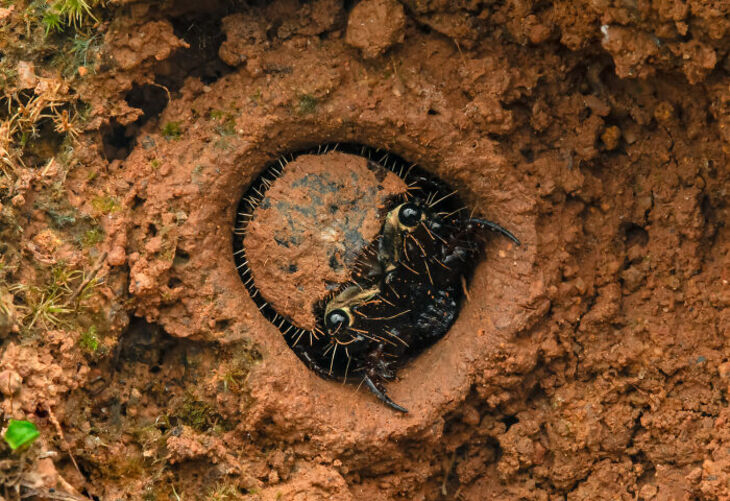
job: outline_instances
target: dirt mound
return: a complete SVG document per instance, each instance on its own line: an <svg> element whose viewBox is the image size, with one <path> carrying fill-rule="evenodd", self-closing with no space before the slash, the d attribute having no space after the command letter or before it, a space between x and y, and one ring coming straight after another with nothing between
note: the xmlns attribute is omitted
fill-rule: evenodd
<svg viewBox="0 0 730 501"><path fill-rule="evenodd" d="M727 395L730 390L730 239L728 202L730 139L730 11L725 1L585 2L363 0L359 2L278 0L266 3L114 3L93 12L102 20L89 33L84 60L73 60L70 74L43 59L51 48L18 44L26 25L41 37L44 17L29 5L0 9L8 34L1 46L10 113L0 112L3 167L0 171L0 406L4 417L36 422L42 437L23 457L3 449L0 476L8 498L18 492L48 499L61 492L98 499L728 499L730 472ZM363 390L323 380L302 364L250 297L235 268L232 241L238 201L264 168L281 154L336 142L364 144L393 152L450 183L469 207L512 230L524 245L492 238L470 284L468 299L448 335L406 366L388 388L391 397L411 411L398 415ZM76 47L67 32L43 43Z"/></svg>

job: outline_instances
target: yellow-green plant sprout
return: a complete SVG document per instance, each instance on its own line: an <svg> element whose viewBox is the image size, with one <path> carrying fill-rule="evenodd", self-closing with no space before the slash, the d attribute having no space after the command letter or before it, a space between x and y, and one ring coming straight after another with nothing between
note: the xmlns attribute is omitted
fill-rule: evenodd
<svg viewBox="0 0 730 501"><path fill-rule="evenodd" d="M31 422L24 420L17 420L11 419L3 438L13 451L31 445L40 435L40 433L35 425Z"/></svg>

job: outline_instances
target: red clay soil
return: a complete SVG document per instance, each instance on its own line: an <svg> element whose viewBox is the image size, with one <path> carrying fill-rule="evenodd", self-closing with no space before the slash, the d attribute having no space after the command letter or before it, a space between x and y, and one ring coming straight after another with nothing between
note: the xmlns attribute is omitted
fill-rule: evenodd
<svg viewBox="0 0 730 501"><path fill-rule="evenodd" d="M730 4L723 0L591 1L364 0L347 9L336 0L280 1L248 6L130 3L104 29L104 65L78 89L94 111L74 169L63 182L73 208L97 215L106 237L87 258L105 280L88 305L102 347L88 355L77 344L85 330L60 327L23 339L0 322L2 370L11 372L1 409L5 416L32 419L44 436L30 459L39 491L51 488L99 499L430 500L444 499L635 500L730 499L730 206ZM265 166L283 153L329 142L354 142L389 149L456 187L469 207L515 232L523 246L492 238L470 284L469 298L448 335L405 367L388 391L410 413L396 414L363 389L323 380L304 366L254 304L236 272L231 237L239 199ZM25 249L16 279L33 277L45 252L73 258L74 250L49 238L49 217L33 206L45 190L26 191L24 232L16 247ZM151 99L130 100L130 92L162 99L157 116ZM221 39L216 59L205 52ZM195 73L210 62L218 73Z"/></svg>

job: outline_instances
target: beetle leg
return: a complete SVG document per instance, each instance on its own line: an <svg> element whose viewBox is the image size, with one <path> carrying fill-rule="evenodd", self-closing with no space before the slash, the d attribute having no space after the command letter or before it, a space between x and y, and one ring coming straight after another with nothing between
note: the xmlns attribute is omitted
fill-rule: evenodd
<svg viewBox="0 0 730 501"><path fill-rule="evenodd" d="M392 401L383 390L379 389L368 375L364 375L364 381L365 383L373 394L379 399L387 405L397 411L404 413L408 413L408 410Z"/></svg>
<svg viewBox="0 0 730 501"><path fill-rule="evenodd" d="M469 224L474 224L480 227L485 227L495 232L500 233L505 236L511 240L517 245L522 245L518 238L509 231L497 223L487 220L479 218L470 218L468 221Z"/></svg>

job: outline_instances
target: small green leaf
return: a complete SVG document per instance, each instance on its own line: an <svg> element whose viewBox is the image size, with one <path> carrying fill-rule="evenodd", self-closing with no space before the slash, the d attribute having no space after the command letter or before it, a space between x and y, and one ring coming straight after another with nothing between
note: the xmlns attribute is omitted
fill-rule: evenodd
<svg viewBox="0 0 730 501"><path fill-rule="evenodd" d="M12 450L16 450L19 448L30 444L38 438L40 434L35 425L29 421L21 420L16 420L10 419L4 438Z"/></svg>

